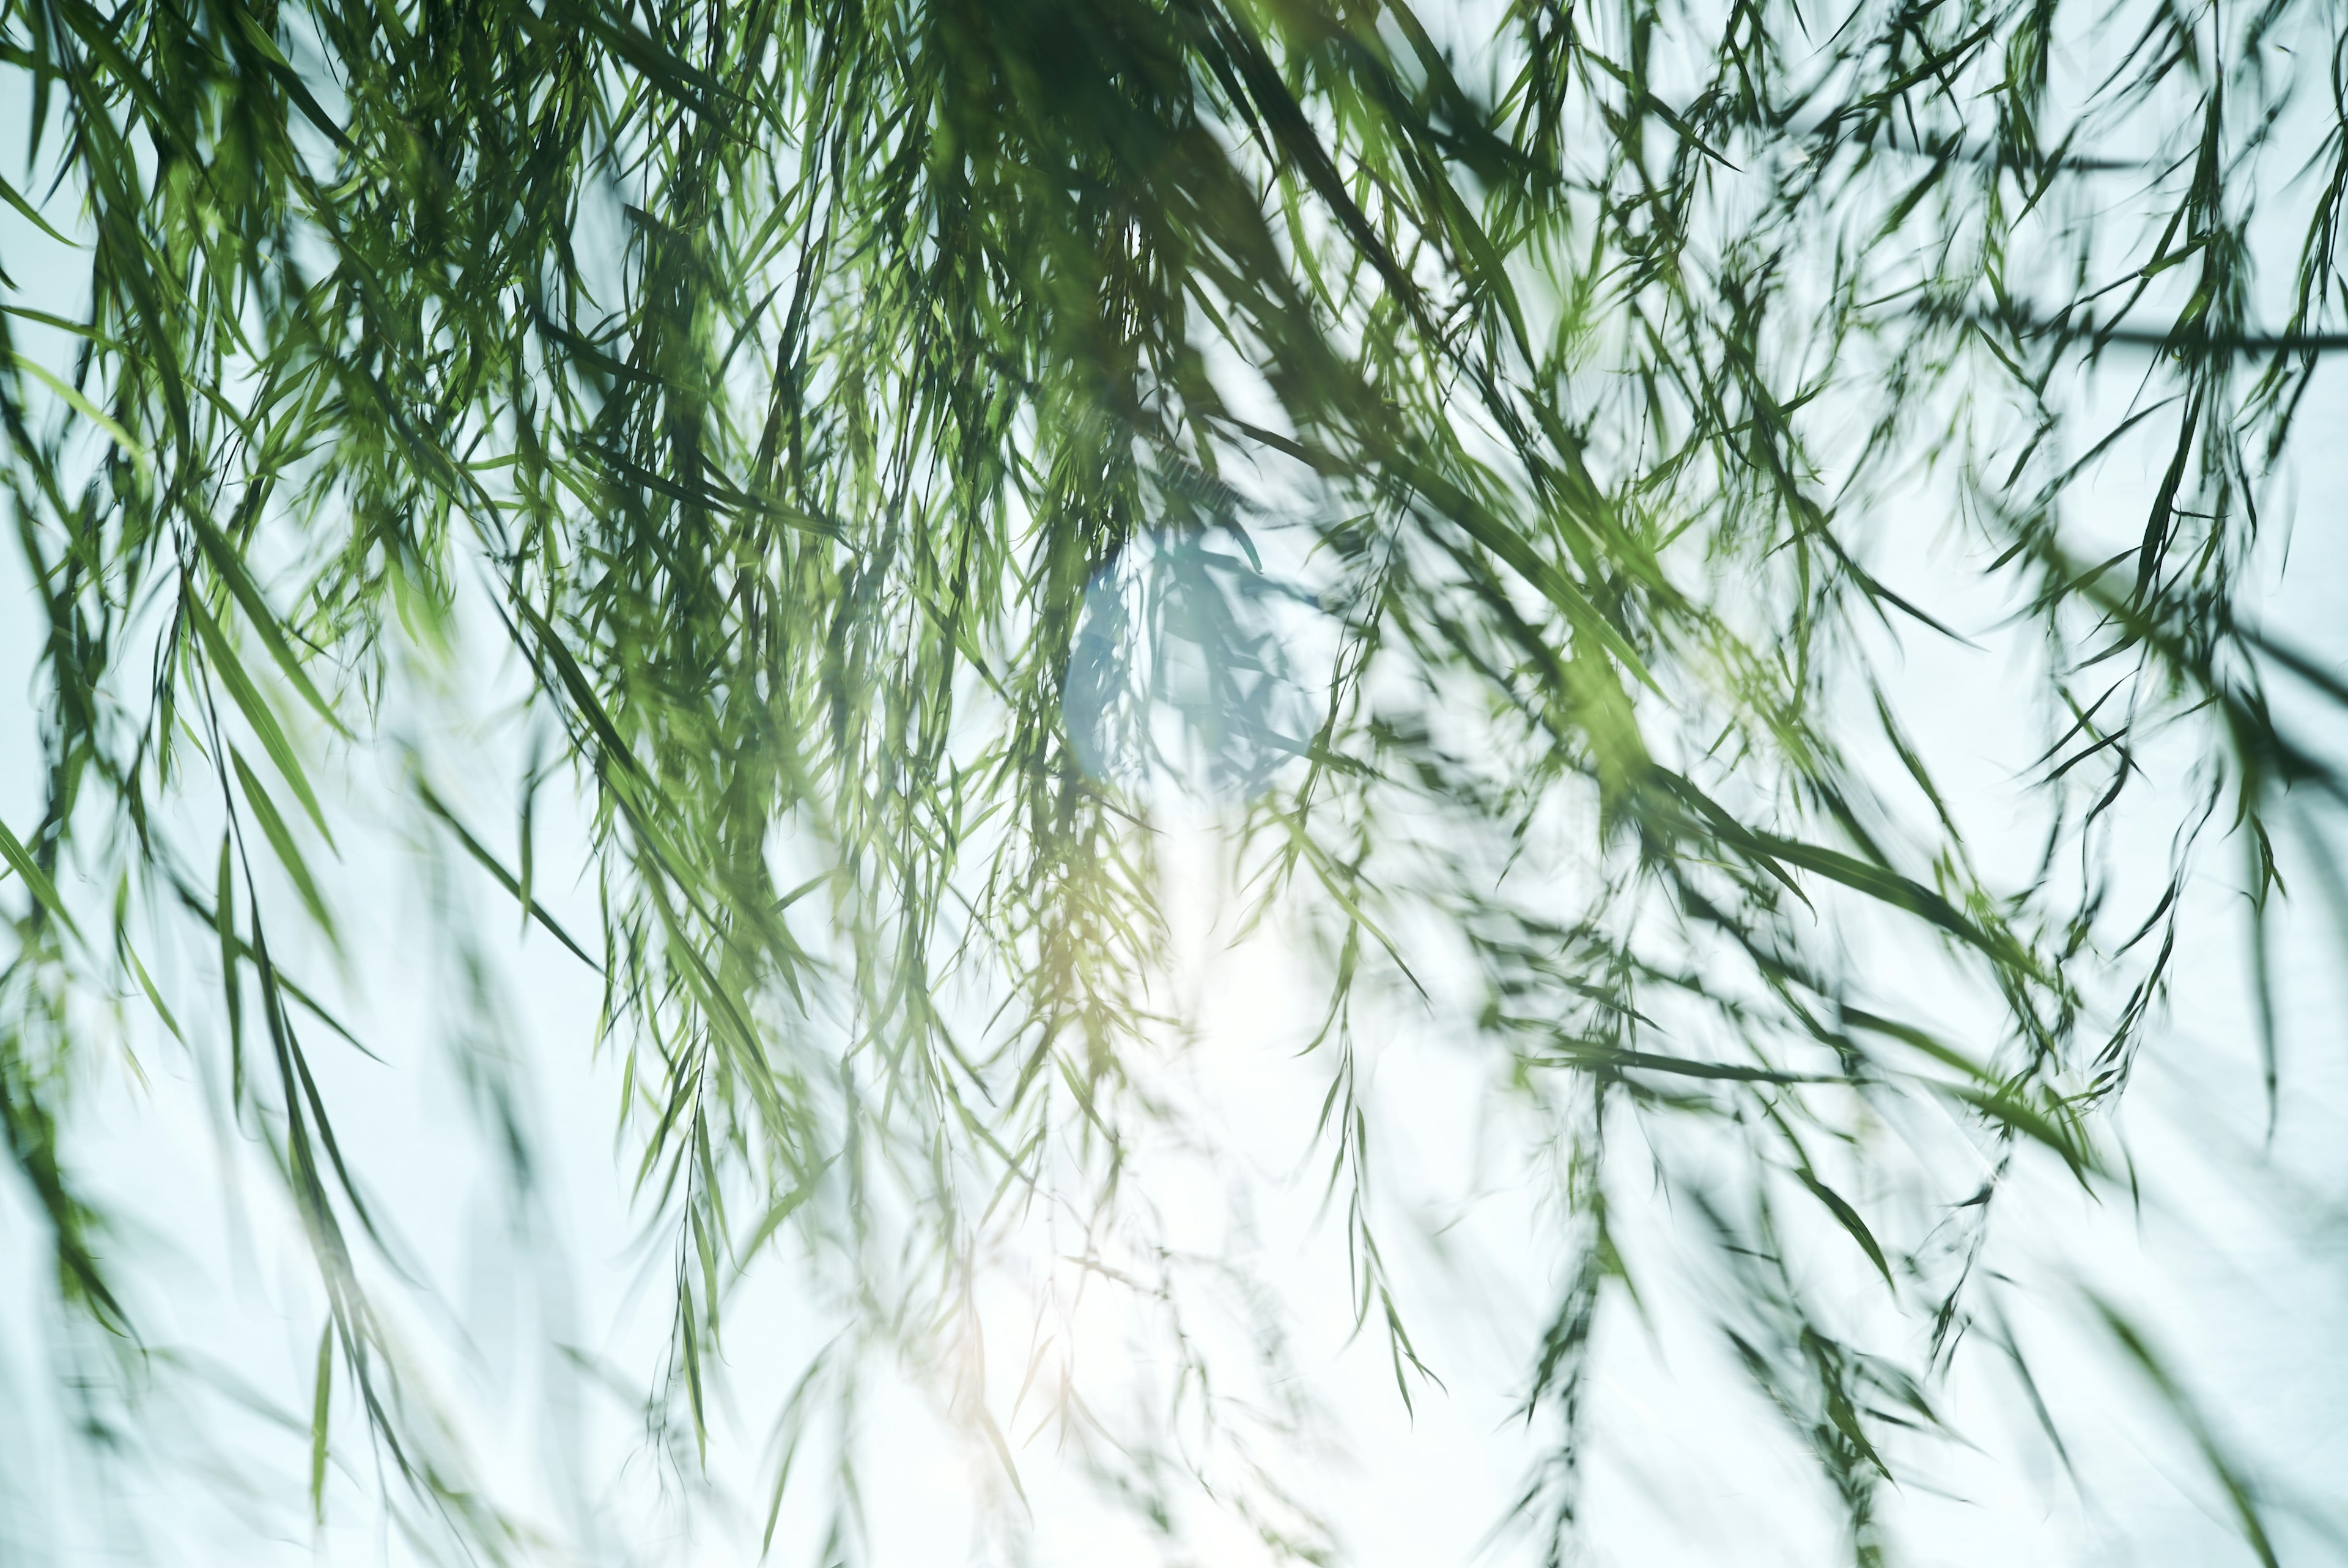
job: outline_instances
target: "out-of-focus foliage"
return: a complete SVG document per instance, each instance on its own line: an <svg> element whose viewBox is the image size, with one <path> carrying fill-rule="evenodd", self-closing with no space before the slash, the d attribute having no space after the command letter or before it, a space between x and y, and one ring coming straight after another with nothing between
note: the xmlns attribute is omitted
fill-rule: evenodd
<svg viewBox="0 0 2348 1568"><path fill-rule="evenodd" d="M1972 1266L2009 1160L2034 1147L2101 1181L2097 1133L2163 989L2190 843L2231 834L2264 907L2271 814L2340 786L2271 722L2262 678L2333 683L2237 616L2263 486L2321 354L2341 346L2343 15L2331 4L1520 0L1437 14L1368 0L4 0L0 80L32 148L0 197L59 248L0 260L0 405L11 528L40 590L42 804L0 831L13 934L0 994L0 1096L10 1165L48 1216L57 1297L137 1345L63 1120L90 998L131 997L213 1063L298 1204L333 1309L316 1383L317 1455L355 1407L395 1481L471 1550L523 1554L496 1505L437 1448L372 1302L368 1173L348 1169L311 1063L350 1048L314 978L278 961L335 933L331 771L371 754L398 651L444 645L465 617L503 628L559 745L520 784L520 837L465 820L429 780L469 765L454 741L413 758L413 803L600 977L644 1223L674 1256L671 1363L644 1369L654 1419L705 1442L730 1282L747 1255L793 1237L856 1324L781 1414L789 1431L853 1395L860 1357L951 1342L989 1239L1044 1206L1094 1255L1148 1256L1147 1204L1119 1183L1127 1141L1160 1112L1130 1074L1164 950L1150 817L1180 788L1211 799L1247 895L1322 952L1333 1088L1319 1126L1347 1217L1358 1307L1411 1396L1416 1362L1361 1189L1377 1166L1352 1065L1355 1006L1419 992L1538 1118L1578 1255L1525 1394L1555 1444L1522 1509L1569 1546L1591 1325L1638 1286L1609 1227L1610 1148L1642 1124L1703 1124L1722 1167L1679 1217L1741 1281L1734 1346L1828 1471L1866 1562L1890 1428L1933 1424L1935 1387L1976 1317ZM1952 636L1930 580L1886 586L1866 564L1923 535L1958 541L1947 566L2044 638L2009 708L2046 733L2035 878L1983 873L1928 764L1934 715L1895 716L1879 667L1897 641ZM1928 1106L1983 1156L1950 1171L1929 1235L1872 1208L1870 1106ZM2204 757L2168 872L2116 885L2097 846L2157 730ZM1916 1335L1849 1343L1813 1311L1778 1240L1795 1217L1879 1273ZM589 804L601 928L563 927L535 893L530 801L568 787ZM1982 1005L1969 1017L1915 1016L1897 978L1852 972L1832 934L1850 921L1928 939ZM2141 527L2115 545L2083 525L2082 475L2153 432L2164 466ZM1186 1467L1100 1445L1112 1483L1153 1510ZM141 952L197 937L213 987L162 988ZM2252 220L2305 239L2252 286ZM2092 365L2136 378L2126 407L2097 411L2078 389Z"/></svg>

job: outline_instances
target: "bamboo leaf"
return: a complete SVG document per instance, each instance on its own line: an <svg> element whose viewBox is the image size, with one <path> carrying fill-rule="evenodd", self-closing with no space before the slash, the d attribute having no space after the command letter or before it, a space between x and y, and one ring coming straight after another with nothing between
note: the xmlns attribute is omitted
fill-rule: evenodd
<svg viewBox="0 0 2348 1568"><path fill-rule="evenodd" d="M273 712L219 628L199 599L190 594L181 599L181 606L207 653L210 668L220 676L231 697L320 833L332 845L332 836L306 775Z"/></svg>

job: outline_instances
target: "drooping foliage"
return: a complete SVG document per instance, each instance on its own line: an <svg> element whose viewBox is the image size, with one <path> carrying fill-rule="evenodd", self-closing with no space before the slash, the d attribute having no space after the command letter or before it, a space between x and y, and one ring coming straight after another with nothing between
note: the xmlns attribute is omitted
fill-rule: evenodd
<svg viewBox="0 0 2348 1568"><path fill-rule="evenodd" d="M69 1129L93 998L128 997L206 1061L294 1196L332 1305L316 1400L321 1468L335 1379L395 1475L475 1550L527 1554L414 1417L371 1295L368 1191L399 1173L349 1168L313 1062L350 1049L324 973L336 948L335 772L393 757L411 807L599 978L644 1224L674 1255L671 1361L643 1372L654 1414L703 1439L727 1281L761 1247L798 1246L859 1327L787 1417L848 1397L856 1357L952 1339L990 1240L1043 1204L1102 1255L1148 1229L1124 1182L1128 1144L1162 1113L1133 1064L1159 1030L1167 937L1154 817L1206 803L1246 905L1315 955L1332 1087L1317 1129L1342 1192L1357 1305L1411 1393L1417 1358L1378 1249L1354 1031L1369 998L1437 1018L1537 1124L1570 1269L1525 1394L1556 1436L1524 1512L1570 1544L1590 1336L1630 1275L1608 1206L1613 1147L1640 1129L1694 1128L1718 1166L1678 1216L1740 1281L1735 1351L1826 1468L1866 1560L1890 1423L1931 1424L1935 1382L1977 1316L1975 1258L2016 1157L2106 1179L2096 1129L2157 1013L2191 843L2232 835L2263 912L2282 790L2316 810L2340 783L2273 721L2263 682L2346 692L2247 613L2260 508L2321 355L2338 347L2346 26L2330 5L1524 0L1439 12L1373 0L5 0L0 72L18 140L0 308L0 404L12 523L40 616L39 799L0 828L14 927L0 999L0 1094L10 1167L46 1214L57 1298L138 1345ZM1935 770L1951 739L1894 698L1896 650L1979 630L1984 604L2036 640L2006 710L2043 739L2023 866L1978 854ZM461 736L394 738L406 661L497 643L524 670L534 734L516 835L469 819L444 780L470 766ZM1869 1106L1924 1105L1973 1145L1927 1236L1871 1208ZM1819 1317L1786 1257L1801 1244L1857 1248L1922 1337L1863 1346ZM582 803L596 927L555 914L531 803L566 790ZM1928 1013L1835 938L1854 923L1940 965L1968 1011ZM2131 808L2177 813L2178 853L2159 876L2113 876L2097 833ZM2194 759L2185 790L2154 793L2138 758L2164 745ZM2094 486L2150 464L2121 538Z"/></svg>

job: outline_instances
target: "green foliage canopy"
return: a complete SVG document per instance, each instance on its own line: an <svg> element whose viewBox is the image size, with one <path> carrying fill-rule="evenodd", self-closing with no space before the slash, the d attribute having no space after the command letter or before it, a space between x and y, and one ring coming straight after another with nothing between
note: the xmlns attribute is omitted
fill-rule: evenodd
<svg viewBox="0 0 2348 1568"><path fill-rule="evenodd" d="M14 944L0 985L0 1101L9 1163L47 1216L57 1298L136 1346L65 1110L97 997L129 996L225 1070L237 1123L271 1150L333 1303L317 1388L322 1468L332 1378L454 1538L499 1556L521 1547L412 1419L366 1281L374 1224L310 1062L351 1042L298 952L334 950L333 769L385 751L401 658L492 625L525 669L542 754L521 782L518 856L429 781L467 763L455 740L409 757L411 803L600 979L645 1223L674 1251L672 1356L648 1399L700 1438L728 1276L744 1255L793 1240L862 1325L839 1358L953 1337L986 1243L1037 1196L1105 1234L1143 1222L1119 1182L1128 1140L1160 1112L1134 1074L1168 941L1153 824L1177 793L1209 797L1245 899L1320 954L1332 1086L1318 1130L1342 1192L1360 1315L1389 1336L1406 1399L1417 1360L1378 1253L1353 1045L1357 998L1422 996L1538 1118L1574 1257L1524 1397L1558 1431L1524 1511L1570 1542L1586 1352L1624 1255L1609 1228L1609 1129L1694 1121L1740 1163L1699 1205L1754 1313L1735 1345L1825 1467L1868 1558L1886 1421L1919 1422L1968 1322L1998 1176L1912 1247L1862 1201L1854 1108L1893 1098L1938 1106L1999 1172L2025 1149L2101 1181L2096 1135L2166 986L2188 844L2212 823L2245 845L2262 921L2282 789L2316 809L2340 782L2271 717L2268 680L2348 697L2319 666L2263 641L2244 605L2260 498L2322 354L2339 347L2347 29L2332 5L1748 0L1520 0L1425 16L1389 0L4 0L0 74L31 149L0 196L54 247L0 262L0 477L42 616L38 813L0 827ZM1932 589L1869 564L1931 535L2044 650L2013 711L2046 729L2034 877L1985 870L1884 682L1899 642L1955 636ZM1769 1238L1795 1207L1846 1234L1930 1336L1914 1367L1830 1334ZM2198 759L2168 872L2116 883L2096 845L2160 735ZM1845 919L1915 934L1982 1006L1959 1027L1910 1015L1828 939ZM584 802L598 929L549 910L530 804L551 784ZM2117 542L2079 496L2098 465L2155 454L2151 503ZM2254 272L2252 230L2284 218L2299 248L2287 279ZM195 939L206 980L165 984L141 953ZM2117 414L2081 392L2092 374L2134 388Z"/></svg>

